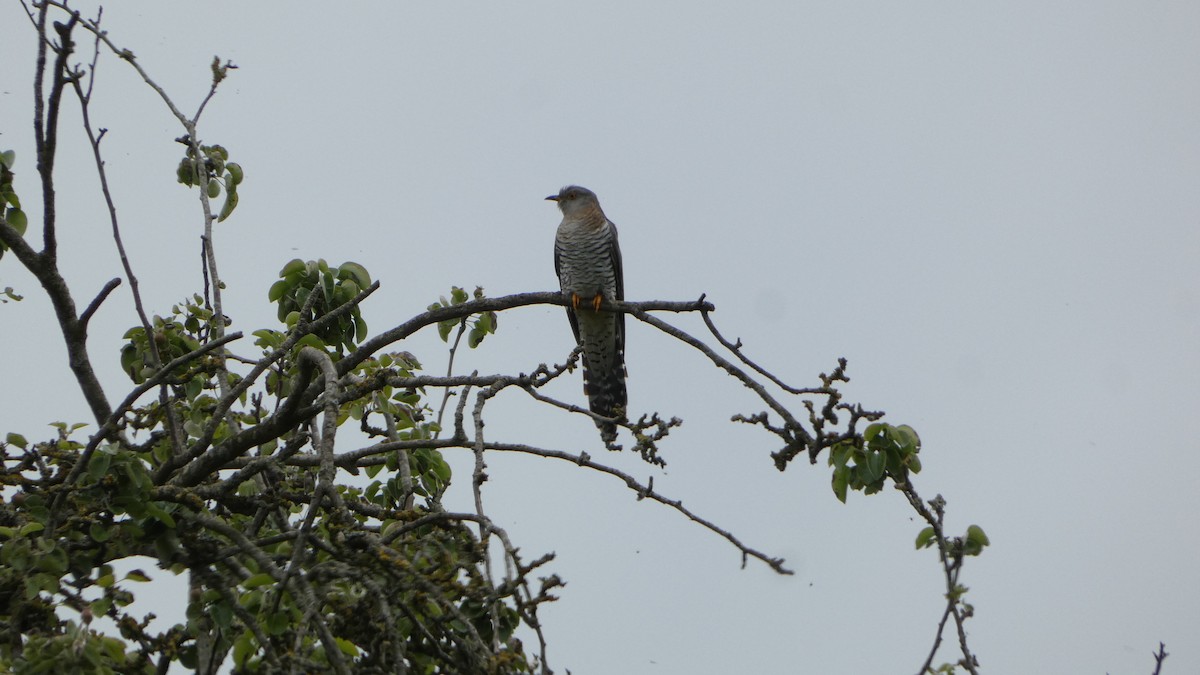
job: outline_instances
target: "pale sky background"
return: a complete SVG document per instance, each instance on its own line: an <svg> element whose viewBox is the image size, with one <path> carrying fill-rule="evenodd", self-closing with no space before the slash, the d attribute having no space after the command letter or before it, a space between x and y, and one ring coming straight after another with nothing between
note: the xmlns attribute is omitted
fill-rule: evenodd
<svg viewBox="0 0 1200 675"><path fill-rule="evenodd" d="M104 25L188 111L206 92L214 53L239 65L204 114L202 140L224 144L246 171L238 212L216 232L228 312L242 331L277 325L265 292L289 258L361 262L384 286L363 308L374 332L400 323L457 284L499 294L556 289L550 248L559 213L541 198L572 182L592 188L621 231L628 299L691 300L707 292L721 328L792 385L809 386L842 355L850 360L848 396L918 429L924 442L920 493L947 498L950 531L980 523L994 544L963 572L977 614L968 627L984 673L1150 673L1159 640L1168 644L1163 674L1200 672L1200 443L1191 428L1200 397L1200 3L1088 2L460 3L111 3ZM657 410L686 422L665 444L666 472L601 450L592 422L506 396L491 407L490 438L589 452L639 476L797 570L787 578L741 558L727 543L600 475L534 458L491 456L486 505L529 557L557 551L552 570L569 581L558 604L543 610L552 666L560 673L915 673L930 647L943 600L934 552L912 550L920 524L896 492L836 502L825 465L773 469L773 436L725 420L761 409L736 382L651 328L631 320L627 348L631 412ZM94 107L124 231L149 309L158 313L200 288L197 194L174 183L181 129L127 65L105 55ZM0 281L27 297L0 307L0 430L45 437L53 419L89 419L68 371L51 309L34 280L6 255ZM65 105L59 173L61 258L81 307L119 269L73 100ZM0 146L17 150L18 189L38 216L30 121L34 35L15 1L0 5ZM571 334L560 309L540 307L502 314L499 333L459 361L459 371L518 372L566 357ZM92 322L90 349L112 399L129 388L117 362L121 334L136 321L125 285ZM445 369L445 349L432 333L403 344L436 373ZM468 464L452 451L459 473L449 504L469 504ZM582 403L578 374L552 392Z"/></svg>

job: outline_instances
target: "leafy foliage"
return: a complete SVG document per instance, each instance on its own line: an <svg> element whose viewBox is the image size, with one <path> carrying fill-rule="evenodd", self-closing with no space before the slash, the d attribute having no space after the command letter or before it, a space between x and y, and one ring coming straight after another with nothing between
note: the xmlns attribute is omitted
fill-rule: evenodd
<svg viewBox="0 0 1200 675"><path fill-rule="evenodd" d="M487 335L494 333L498 325L498 317L496 311L481 312L473 319L466 317L459 319L447 319L438 323L438 334L444 342L448 342L450 334L457 325L471 325L468 334L468 346L473 349L479 346ZM471 299L463 288L453 286L449 301L444 295L436 302L429 305L428 310L433 311L439 309L461 305ZM476 287L473 294L475 300L483 299L484 295L482 287Z"/></svg>
<svg viewBox="0 0 1200 675"><path fill-rule="evenodd" d="M239 198L237 190L244 178L244 172L239 164L228 161L228 151L221 145L198 145L199 154L191 143L190 137L185 136L177 140L187 146L185 157L181 159L177 169L177 179L179 183L189 187L202 187L206 192L209 199L217 199L224 190L226 198L217 218L218 222L226 221L238 204ZM224 79L225 75L222 71L218 79ZM218 70L219 65L214 65L214 72Z"/></svg>
<svg viewBox="0 0 1200 675"><path fill-rule="evenodd" d="M20 200L13 187L14 174L12 168L15 162L15 152L11 150L0 152L0 218L19 234L24 236L28 223L27 216L21 209ZM0 259L8 249L7 245L0 241ZM10 299L14 297L10 288L6 288L5 293Z"/></svg>
<svg viewBox="0 0 1200 675"><path fill-rule="evenodd" d="M842 440L831 448L828 463L834 468L832 476L832 487L837 498L845 503L848 489L857 490L869 495L880 491L885 485L886 479L891 478L898 483L905 483L909 472L920 473L921 465L918 456L920 449L920 440L914 429L906 425L894 426L884 423L875 423L868 426L862 435Z"/></svg>
<svg viewBox="0 0 1200 675"><path fill-rule="evenodd" d="M225 413L219 378L235 384L241 379L199 358L172 374L170 398L131 407L125 417L130 436L101 442L91 453L73 436L86 425L57 425L58 435L35 444L12 432L1 446L5 484L16 489L0 512L0 597L6 604L3 615L18 619L0 625L0 662L13 666L50 663L28 647L38 643L57 658L69 647L90 664L88 672L151 672L153 645L171 644L185 667L200 667L197 636L214 626L219 637L211 653L230 653L238 672L329 666L330 654L309 625L313 612L330 617L327 628L342 655L365 671L389 672L401 659L409 662L413 672L441 672L450 663L460 672L524 672L531 664L512 635L521 618L508 600L516 590L492 588L482 570L484 549L462 521L443 517L439 500L451 480L451 470L438 450L428 447L387 452L367 468L367 486L331 485L332 499L345 507L314 516L313 475L307 467L281 465L279 447L292 455L318 432L304 423L259 446L260 460L245 462L234 476L183 488L171 480L180 463L172 447L168 407L179 421L185 448L210 435L217 442L251 432L269 416L262 396L242 397ZM411 378L421 365L409 354L397 353L364 359L353 372L366 385L340 402L337 423L356 418L365 432L403 443L434 439L437 432L419 387L395 387L387 382ZM259 331L267 354L279 353L273 395L283 396L301 389L305 374L294 356L297 332L326 316L332 303L298 301L309 308L305 324L294 319L297 294L329 291L328 299L357 295L359 284L370 284L366 270L352 262L335 269L313 263L285 266L285 292L271 294L292 319L289 333ZM145 580L141 572L116 580L111 563L135 555L151 555L173 574L190 572L194 581L185 622L157 635L125 611L135 596L130 584ZM171 319L154 318L154 340L164 361L198 350L212 316L198 296L176 306ZM142 328L133 328L121 355L123 366L139 384L157 373L147 362L149 342ZM115 620L128 644L58 617L53 609L60 605ZM340 348L356 346L361 316L326 333ZM390 417L392 431L368 424L373 417ZM396 475L403 462L413 480L407 487ZM295 587L310 584L321 588L306 595ZM294 267L314 274L286 276ZM491 643L511 646L493 651Z"/></svg>
<svg viewBox="0 0 1200 675"><path fill-rule="evenodd" d="M129 329L122 337L129 342L122 348L121 357L122 370L136 383L143 383L165 362L192 352L200 347L199 328L195 322L196 316L182 317L177 305L172 318L153 317L152 324L153 331L149 336L143 327L137 326ZM211 314L211 310L202 307L203 300L197 299L197 303L188 305L200 312ZM152 338L154 345L152 349L150 342Z"/></svg>
<svg viewBox="0 0 1200 675"><path fill-rule="evenodd" d="M330 267L324 260L308 261L293 259L282 268L279 274L280 278L270 289L268 299L278 305L278 318L290 328L294 328L301 322L310 323L319 317L330 314L335 308L346 306L361 292L371 286L372 281L365 268L355 262L347 262L337 267ZM349 306L348 311L338 315L335 320L306 335L302 344L309 344L323 350L326 346L334 348L339 354L344 349L351 349L366 337L367 325L357 306Z"/></svg>

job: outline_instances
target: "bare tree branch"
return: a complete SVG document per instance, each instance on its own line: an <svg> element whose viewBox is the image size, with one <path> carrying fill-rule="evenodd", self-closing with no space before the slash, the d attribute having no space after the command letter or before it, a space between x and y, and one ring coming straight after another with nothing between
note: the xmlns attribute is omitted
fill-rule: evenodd
<svg viewBox="0 0 1200 675"><path fill-rule="evenodd" d="M587 452L576 455L556 450L544 449L521 444L497 443L485 443L485 449L526 454L562 460L618 478L637 494L639 500L650 499L678 511L690 520L727 540L743 553L743 568L748 558L752 557L762 561L779 574L790 575L794 572L784 566L784 559L770 557L743 544L736 536L711 522L697 515L682 505L681 501L667 498L653 489L652 480L644 485L628 474L617 469L592 461Z"/></svg>
<svg viewBox="0 0 1200 675"><path fill-rule="evenodd" d="M1160 642L1158 650L1153 656L1154 656L1156 664L1153 675L1160 675L1163 661L1170 655L1165 650L1165 643Z"/></svg>
<svg viewBox="0 0 1200 675"><path fill-rule="evenodd" d="M91 318L111 292L119 286L121 282L120 278L114 278L107 281L94 299L80 316L80 322L86 327Z"/></svg>

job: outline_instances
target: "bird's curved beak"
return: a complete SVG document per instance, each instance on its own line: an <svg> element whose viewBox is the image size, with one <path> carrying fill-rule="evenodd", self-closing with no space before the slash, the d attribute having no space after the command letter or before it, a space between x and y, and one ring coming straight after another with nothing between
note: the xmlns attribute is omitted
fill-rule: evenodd
<svg viewBox="0 0 1200 675"><path fill-rule="evenodd" d="M545 198L545 200L553 201L557 202L559 199L558 195L550 195Z"/></svg>

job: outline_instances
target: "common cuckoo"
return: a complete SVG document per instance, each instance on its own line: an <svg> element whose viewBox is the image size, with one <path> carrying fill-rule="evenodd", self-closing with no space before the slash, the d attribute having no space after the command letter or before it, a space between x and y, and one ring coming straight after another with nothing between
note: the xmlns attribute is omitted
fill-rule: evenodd
<svg viewBox="0 0 1200 675"><path fill-rule="evenodd" d="M567 313L576 342L581 348L585 394L588 398L590 410L600 416L619 419L624 417L627 400L624 358L624 314L600 310L602 302L623 301L622 267L616 226L605 216L594 193L586 188L572 185L562 188L559 193L545 198L557 203L563 214L555 239L555 267L563 294L570 302ZM602 438L610 446L616 438L616 424L597 420Z"/></svg>

